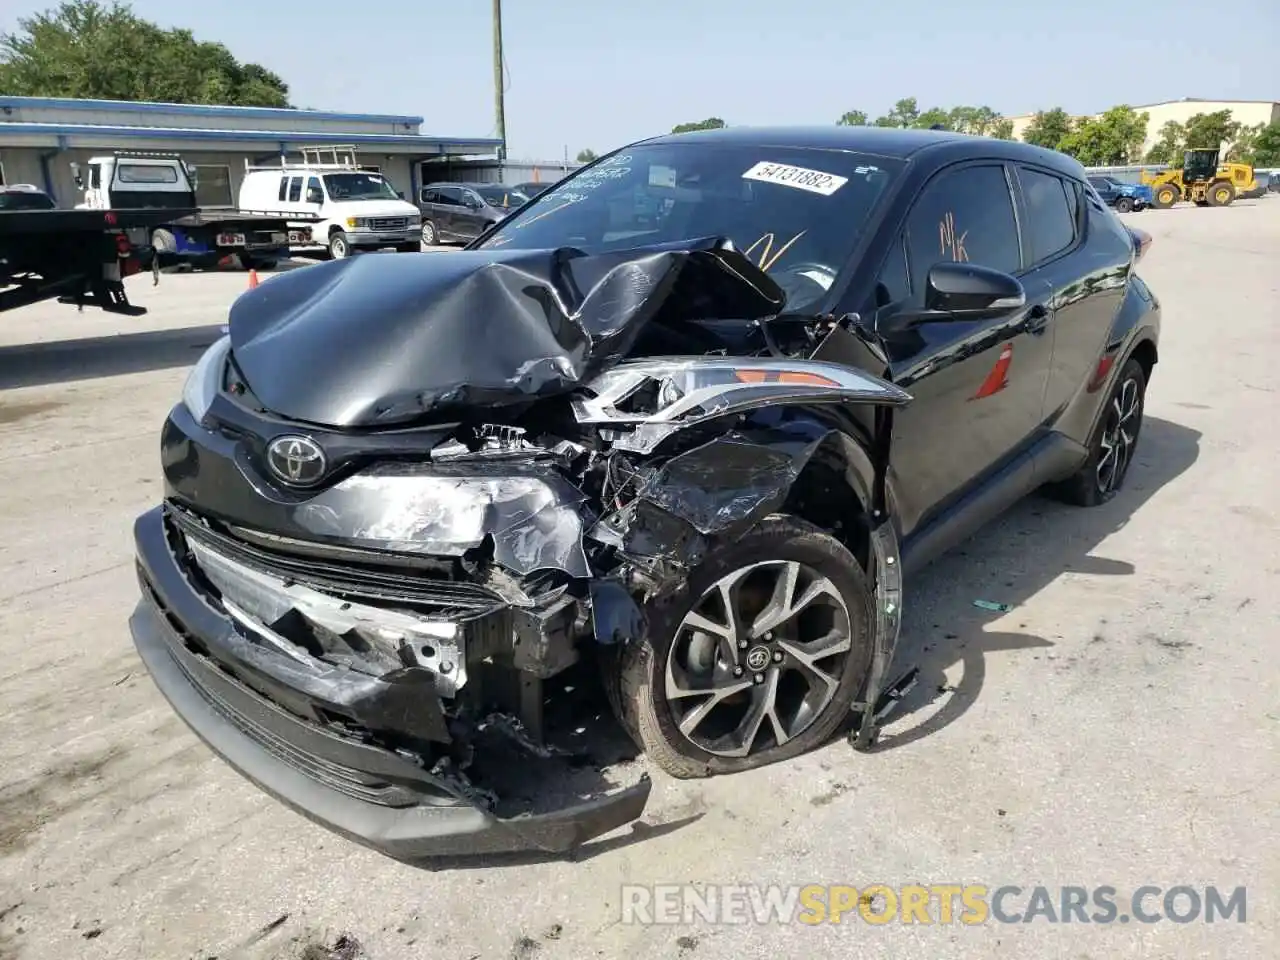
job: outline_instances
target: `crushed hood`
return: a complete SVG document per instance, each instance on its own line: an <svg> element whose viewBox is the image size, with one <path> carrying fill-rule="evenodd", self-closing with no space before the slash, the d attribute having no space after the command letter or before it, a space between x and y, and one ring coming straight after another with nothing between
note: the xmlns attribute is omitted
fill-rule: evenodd
<svg viewBox="0 0 1280 960"><path fill-rule="evenodd" d="M239 297L230 310L229 329L235 365L256 397L274 414L335 428L391 424L430 415L451 416L461 407L506 405L571 390L623 359L644 325L656 319L673 325L692 319L750 319L778 313L785 299L782 289L746 258L712 238L591 256L567 247L555 250L471 250L452 253L363 255L284 273Z"/></svg>

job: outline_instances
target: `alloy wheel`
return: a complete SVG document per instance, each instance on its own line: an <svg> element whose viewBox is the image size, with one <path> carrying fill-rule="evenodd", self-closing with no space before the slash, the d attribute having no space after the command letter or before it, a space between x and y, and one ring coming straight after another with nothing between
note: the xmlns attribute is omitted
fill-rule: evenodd
<svg viewBox="0 0 1280 960"><path fill-rule="evenodd" d="M434 245L436 239L434 226L429 222L424 222L421 229L422 235L422 242L427 245Z"/></svg>
<svg viewBox="0 0 1280 960"><path fill-rule="evenodd" d="M668 654L665 675L665 696L679 732L696 747L712 755L741 758L783 745L803 733L823 714L837 691L852 645L851 618L846 602L830 579L796 561L767 561L742 568L722 578L707 590L681 622Z"/></svg>
<svg viewBox="0 0 1280 960"><path fill-rule="evenodd" d="M1107 419L1100 439L1101 455L1098 460L1096 471L1099 492L1109 495L1119 489L1130 465L1141 421L1141 393L1138 381L1128 377L1114 394L1107 413Z"/></svg>

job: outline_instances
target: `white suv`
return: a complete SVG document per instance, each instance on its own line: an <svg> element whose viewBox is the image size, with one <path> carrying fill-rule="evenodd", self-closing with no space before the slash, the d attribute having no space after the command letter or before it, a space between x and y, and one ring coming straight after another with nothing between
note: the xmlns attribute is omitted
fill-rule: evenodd
<svg viewBox="0 0 1280 960"><path fill-rule="evenodd" d="M239 191L239 206L242 211L265 210L303 213L323 217L323 222L299 224L309 228L313 244L327 247L329 255L335 259L345 258L354 250L369 250L391 247L403 252L420 252L421 214L416 206L404 200L381 174L361 169L349 161L335 164L312 163L290 166L248 168Z"/></svg>

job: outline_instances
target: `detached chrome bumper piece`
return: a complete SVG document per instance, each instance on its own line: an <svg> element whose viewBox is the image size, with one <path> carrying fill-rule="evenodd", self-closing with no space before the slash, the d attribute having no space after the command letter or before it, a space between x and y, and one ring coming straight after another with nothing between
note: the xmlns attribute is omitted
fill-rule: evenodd
<svg viewBox="0 0 1280 960"><path fill-rule="evenodd" d="M468 795L466 782L444 769L428 768L419 751L380 745L349 731L361 729L402 733L406 741L450 741L437 673L418 664L376 676L324 662L262 628L283 585L203 548L201 567L212 581L220 580L240 598L234 621L213 606L192 585L175 557L161 507L139 517L134 530L142 597L129 623L137 649L159 689L192 730L233 768L284 803L335 832L403 861L512 852L562 853L640 817L650 794L648 778L610 795L549 813L501 819ZM285 586L294 609L328 629L356 629L362 625L360 604L347 606L307 587ZM413 628L430 632L437 659L448 654L448 628L414 621ZM378 626L386 626L386 611L378 610Z"/></svg>

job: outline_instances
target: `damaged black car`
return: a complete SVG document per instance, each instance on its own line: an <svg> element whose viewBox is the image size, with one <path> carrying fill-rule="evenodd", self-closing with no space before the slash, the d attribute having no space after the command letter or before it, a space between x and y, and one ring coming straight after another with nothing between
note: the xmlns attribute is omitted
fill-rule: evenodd
<svg viewBox="0 0 1280 960"><path fill-rule="evenodd" d="M1020 144L925 130L711 130L632 144L565 178L458 253L353 257L276 276L233 304L226 335L199 360L161 432L165 500L134 526L142 597L130 623L137 647L158 687L197 734L247 778L327 827L403 860L507 851L563 852L640 816L650 791L647 774L610 777L611 760L574 744L591 723L611 721L641 760L684 779L739 771L797 756L843 732L866 748L912 673L894 660L905 576L1038 487L1085 506L1103 503L1120 490L1133 457L1158 344L1159 303L1134 270L1150 239L1125 227L1088 187L1083 169L1065 155ZM581 719L572 708L599 694L606 716Z"/></svg>

